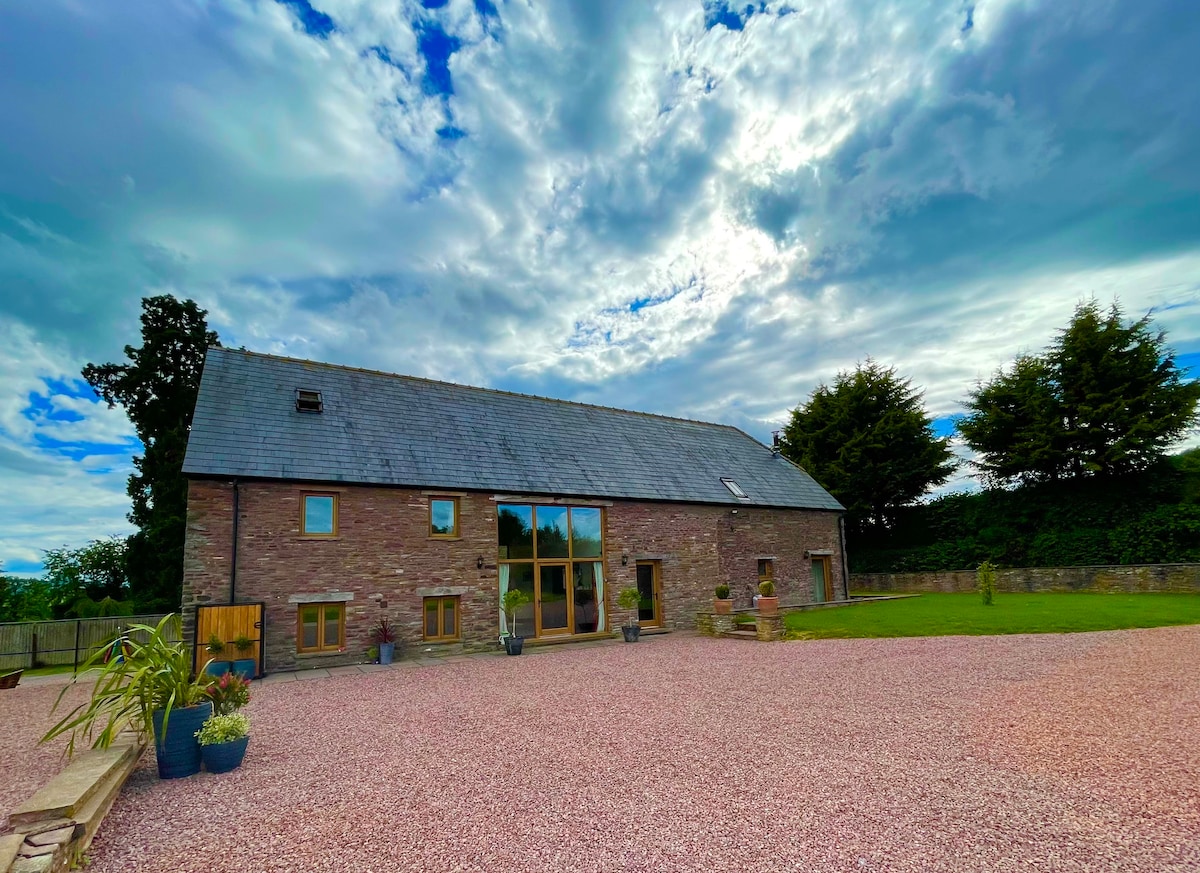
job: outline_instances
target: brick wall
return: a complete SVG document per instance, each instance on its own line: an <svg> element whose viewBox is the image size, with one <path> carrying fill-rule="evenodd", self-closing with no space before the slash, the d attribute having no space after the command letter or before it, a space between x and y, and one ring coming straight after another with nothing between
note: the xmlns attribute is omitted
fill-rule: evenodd
<svg viewBox="0 0 1200 873"><path fill-rule="evenodd" d="M1117 565L1082 567L1001 569L996 571L996 586L999 591L1022 592L1109 591L1114 592L1200 592L1200 564L1162 564L1158 565ZM937 592L958 593L974 591L976 587L976 570L971 570L892 574L852 574L850 581L851 590L906 593Z"/></svg>
<svg viewBox="0 0 1200 873"><path fill-rule="evenodd" d="M386 615L397 627L399 639L411 650L423 647L421 588L448 586L466 588L461 597L462 638L467 647L492 646L498 636L496 504L492 494L353 486L313 488L285 482L242 482L239 486L237 601L265 603L267 671L361 661L376 620ZM663 624L673 628L694 627L695 614L709 605L717 583L730 584L740 605L747 605L757 581L757 559L773 557L778 594L785 603L811 601L811 571L804 550L833 550L835 590L841 591L841 558L836 513L795 511L723 507L614 501L605 508L605 568L608 627L616 628L624 616L614 606L618 589L636 584L636 561L646 559L661 562ZM184 589L185 638L191 642L196 605L229 602L233 486L228 482L200 480L190 482ZM295 653L297 604L288 601L292 595L349 592L354 598L346 603L346 652L317 655ZM299 536L300 494L307 489L339 493L339 535L333 539L310 539ZM461 538L442 540L428 538L428 500L439 493L459 495Z"/></svg>

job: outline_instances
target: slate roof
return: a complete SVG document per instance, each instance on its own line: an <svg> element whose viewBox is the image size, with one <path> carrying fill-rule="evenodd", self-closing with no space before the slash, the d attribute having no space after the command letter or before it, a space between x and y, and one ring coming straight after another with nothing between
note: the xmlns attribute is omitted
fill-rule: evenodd
<svg viewBox="0 0 1200 873"><path fill-rule="evenodd" d="M216 347L208 350L183 469L187 475L391 485L534 495L560 495L837 510L843 507L805 472L737 428L727 426L491 390ZM321 391L324 411L312 414L296 410L296 389ZM721 482L722 476L735 480L749 497L740 501Z"/></svg>

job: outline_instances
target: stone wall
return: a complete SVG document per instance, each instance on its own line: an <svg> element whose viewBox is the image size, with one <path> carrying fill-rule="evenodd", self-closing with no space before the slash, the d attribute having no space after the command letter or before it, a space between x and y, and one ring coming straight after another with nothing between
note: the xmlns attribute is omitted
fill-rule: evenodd
<svg viewBox="0 0 1200 873"><path fill-rule="evenodd" d="M239 488L236 601L265 603L265 670L360 662L376 621L385 615L397 628L399 641L410 651L430 646L422 641L422 589L450 586L461 590L462 644L469 648L495 646L498 632L497 494L358 486L313 487L291 482L241 482ZM812 600L811 568L804 551L832 551L835 590L841 594L841 556L837 513L737 507L628 501L536 500L504 495L503 501L604 506L606 616L608 628L616 628L623 617L615 607L616 592L636 583L636 561L658 560L661 570L663 624L669 628L692 628L698 611L710 608L715 585L730 584L739 606L748 606L757 584L757 559L772 558L778 595L786 603L806 603ZM190 482L183 604L186 640L193 640L195 606L230 602L233 486L228 481L197 480ZM297 595L319 595L346 593L345 652L300 655L296 651ZM338 536L318 539L299 534L301 493L312 490L338 493ZM429 498L443 495L459 497L461 537L451 540L429 538Z"/></svg>
<svg viewBox="0 0 1200 873"><path fill-rule="evenodd" d="M1059 592L1082 591L1115 592L1200 592L1200 564L1162 564L1158 565L1117 565L1082 567L1001 569L996 571L996 589L1007 592ZM886 574L851 574L850 585L852 591L911 593L936 592L960 593L976 591L976 570L970 570Z"/></svg>

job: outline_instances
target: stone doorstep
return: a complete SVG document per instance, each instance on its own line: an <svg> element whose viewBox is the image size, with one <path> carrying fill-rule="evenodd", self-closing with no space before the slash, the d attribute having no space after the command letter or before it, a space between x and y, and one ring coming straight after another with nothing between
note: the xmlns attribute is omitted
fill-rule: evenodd
<svg viewBox="0 0 1200 873"><path fill-rule="evenodd" d="M52 819L73 818L103 784L108 776L141 752L138 745L118 738L108 749L92 749L78 755L61 771L9 814L9 824L18 825Z"/></svg>

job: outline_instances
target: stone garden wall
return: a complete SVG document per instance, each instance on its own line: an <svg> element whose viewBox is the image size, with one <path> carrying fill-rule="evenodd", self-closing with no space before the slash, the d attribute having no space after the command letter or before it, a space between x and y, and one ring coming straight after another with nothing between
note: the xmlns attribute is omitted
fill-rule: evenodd
<svg viewBox="0 0 1200 873"><path fill-rule="evenodd" d="M996 571L996 589L1007 592L1059 592L1082 591L1111 592L1164 592L1193 593L1200 592L1200 564L1159 564L1155 565L1117 565L1080 567L1000 569ZM903 573L851 574L850 591L890 593L967 592L976 590L976 570L967 570Z"/></svg>

